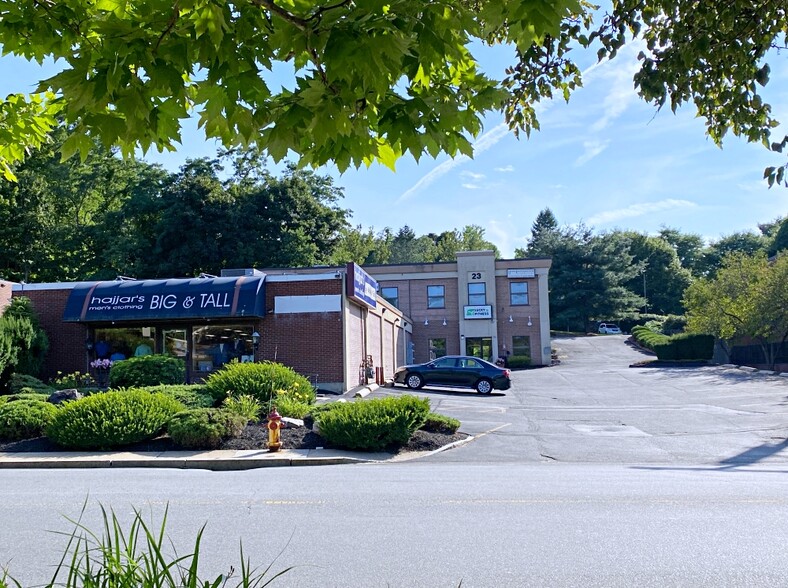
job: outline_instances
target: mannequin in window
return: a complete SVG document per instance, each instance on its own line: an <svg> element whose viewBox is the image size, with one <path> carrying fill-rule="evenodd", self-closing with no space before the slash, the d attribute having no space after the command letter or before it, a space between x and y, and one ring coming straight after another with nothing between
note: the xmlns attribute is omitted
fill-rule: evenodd
<svg viewBox="0 0 788 588"><path fill-rule="evenodd" d="M134 355L136 357L144 356L153 354L153 350L151 345L152 341L148 339L146 339L137 346L135 350Z"/></svg>

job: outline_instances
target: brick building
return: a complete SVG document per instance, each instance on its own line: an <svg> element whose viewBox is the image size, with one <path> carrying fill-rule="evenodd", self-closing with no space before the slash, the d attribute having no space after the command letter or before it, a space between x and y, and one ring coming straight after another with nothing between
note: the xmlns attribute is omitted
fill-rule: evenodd
<svg viewBox="0 0 788 588"><path fill-rule="evenodd" d="M343 391L382 377L392 378L396 366L403 363L409 330L403 313L376 295L363 300L353 290L353 273L360 273L374 285L374 281L352 263L348 267L306 275L267 275L255 270L229 270L220 277L209 276L191 279L141 280L13 285L13 295L29 297L51 342L43 376L49 378L59 373L91 372L90 363L101 358L115 360L153 353L164 353L185 359L188 382L199 381L231 360L246 361L276 360L311 378L322 389Z"/></svg>
<svg viewBox="0 0 788 588"><path fill-rule="evenodd" d="M550 259L496 260L490 251L458 253L456 262L392 265L300 268L252 270L225 270L220 277L161 280L120 280L101 282L0 285L0 307L9 300L3 290L29 297L51 342L43 376L52 378L56 373L90 372L90 363L100 358L115 360L153 353L165 353L185 359L188 382L200 381L229 361L278 361L313 379L323 389L343 391L379 378L390 379L400 364L426 361L445 354L468 354L492 360L500 356L528 355L534 365L550 365L548 282Z"/></svg>
<svg viewBox="0 0 788 588"><path fill-rule="evenodd" d="M421 363L442 355L472 355L490 360L513 355L527 355L533 365L551 365L551 353L548 286L548 275L552 261L548 258L496 260L492 251L458 252L456 262L422 263L390 265L366 265L363 269L378 282L379 295L412 320L412 336L406 358L407 363ZM307 274L324 270L318 268L264 269L267 274Z"/></svg>

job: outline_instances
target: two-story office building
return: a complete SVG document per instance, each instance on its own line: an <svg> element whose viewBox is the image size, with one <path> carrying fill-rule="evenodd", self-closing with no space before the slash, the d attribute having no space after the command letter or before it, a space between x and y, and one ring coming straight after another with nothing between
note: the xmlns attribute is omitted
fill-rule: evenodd
<svg viewBox="0 0 788 588"><path fill-rule="evenodd" d="M492 251L458 252L455 262L420 263L389 265L365 265L364 270L378 282L378 294L412 320L412 331L406 355L407 363L421 363L442 355L463 354L478 356L489 360L514 355L530 357L532 365L551 365L551 355L548 280L551 258L496 260ZM326 270L322 268L298 268L284 269L268 268L263 270L267 275L313 273Z"/></svg>
<svg viewBox="0 0 788 588"><path fill-rule="evenodd" d="M533 365L551 365L551 352L548 287L548 277L551 259L495 260L492 251L458 252L456 262L425 264L408 264L392 266L366 266L365 270L379 282L381 295L414 321L413 338L413 359L419 363L444 354L467 354L492 360L510 355L529 356Z"/></svg>

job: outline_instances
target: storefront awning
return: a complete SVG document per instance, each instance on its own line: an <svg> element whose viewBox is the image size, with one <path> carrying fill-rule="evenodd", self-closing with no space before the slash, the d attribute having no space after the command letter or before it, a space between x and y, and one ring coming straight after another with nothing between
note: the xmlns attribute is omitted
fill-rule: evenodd
<svg viewBox="0 0 788 588"><path fill-rule="evenodd" d="M97 282L79 285L71 291L63 317L64 322L91 322L192 319L263 317L265 313L265 299L264 276L238 277Z"/></svg>

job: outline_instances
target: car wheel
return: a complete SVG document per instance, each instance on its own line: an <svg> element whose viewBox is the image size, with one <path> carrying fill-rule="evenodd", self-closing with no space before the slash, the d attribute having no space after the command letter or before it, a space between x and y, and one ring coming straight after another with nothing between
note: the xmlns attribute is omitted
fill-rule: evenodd
<svg viewBox="0 0 788 588"><path fill-rule="evenodd" d="M419 389L424 386L423 378L418 374L412 374L407 376L406 381L407 386L412 389Z"/></svg>
<svg viewBox="0 0 788 588"><path fill-rule="evenodd" d="M477 382L475 387L477 392L481 394L490 394L493 389L493 384L489 379L483 378Z"/></svg>

